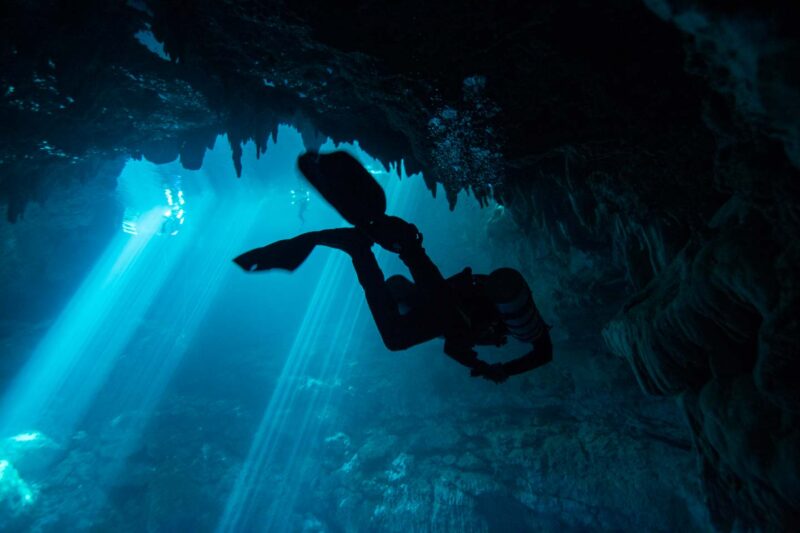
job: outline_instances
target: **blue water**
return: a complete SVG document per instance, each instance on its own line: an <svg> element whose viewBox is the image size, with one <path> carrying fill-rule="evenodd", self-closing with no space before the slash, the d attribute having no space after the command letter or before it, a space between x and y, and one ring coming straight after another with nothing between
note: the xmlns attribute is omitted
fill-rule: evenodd
<svg viewBox="0 0 800 533"><path fill-rule="evenodd" d="M294 160L304 151L298 132L284 127L259 160L252 145L245 148L243 178L234 178L227 141L220 138L199 172L188 172L175 163L158 167L145 161L129 161L118 181L117 193L121 222L104 248L97 250L94 265L67 301L51 302L57 318L48 326L0 399L0 503L5 514L0 525L21 530L292 531L302 527L322 529L324 509L309 510L307 492L322 472L331 470L319 448L346 441L354 426L370 428L365 409L353 409L353 398L365 408L374 403L371 372L378 366L383 389L399 391L399 403L413 386L425 395L426 357L442 365L440 342L395 355L382 346L347 257L336 250L320 249L295 273L244 274L230 260L241 252L301 232L344 225L336 213L298 177ZM451 214L442 195L434 199L419 176L398 178L397 168L387 169L354 146L347 145L385 188L390 212L415 222L424 233L426 245L447 276L469 264L479 271L491 267L489 255L480 251L483 227L490 213L467 199ZM404 271L395 257L378 253L387 275ZM454 376L470 385L464 369L448 361ZM354 466L352 454L343 456L339 471ZM392 469L406 469L401 457Z"/></svg>
<svg viewBox="0 0 800 533"><path fill-rule="evenodd" d="M382 344L347 255L321 247L294 273L244 273L230 260L246 250L307 231L342 226L344 221L297 175L295 160L304 151L299 133L284 126L259 159L252 144L245 147L242 178L235 178L228 141L221 137L199 172L188 172L175 163L160 166L129 160L112 194L96 184L66 184L41 205L31 205L22 222L0 225L6 255L0 266L21 282L19 293L30 297L1 302L0 320L0 531L185 532L494 531L663 531L708 529L686 428L672 402L641 395L626 363L594 348L566 343L564 329L554 320L555 358L552 364L499 385L469 377L469 371L443 355L440 339L400 352L389 352ZM484 209L464 194L452 213L442 193L433 198L421 178L386 168L352 145L345 145L383 185L390 211L419 225L427 251L447 277L469 266L481 273L500 266L523 267L545 317L556 319L557 292L527 239L494 205ZM520 356L526 348L512 342L502 349L480 350L489 362ZM386 275L406 272L396 257L374 248Z"/></svg>

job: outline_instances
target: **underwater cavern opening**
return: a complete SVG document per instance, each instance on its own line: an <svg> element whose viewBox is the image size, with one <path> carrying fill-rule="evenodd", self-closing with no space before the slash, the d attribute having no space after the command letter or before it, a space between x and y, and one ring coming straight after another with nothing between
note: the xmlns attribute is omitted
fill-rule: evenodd
<svg viewBox="0 0 800 533"><path fill-rule="evenodd" d="M492 479L481 471L512 450L506 436L476 440L480 426L506 420L511 404L538 401L547 393L553 421L567 408L555 405L554 387L564 389L552 372L524 379L512 395L469 378L467 372L441 354L441 342L431 342L398 355L383 348L345 253L319 250L296 273L272 273L245 280L230 258L250 246L289 236L296 231L341 226L344 222L302 179L299 179L294 160L305 149L297 131L281 126L277 142L256 161L252 145L245 148L242 180L231 177L230 151L222 141L207 155L203 169L189 172L176 165L129 161L118 179L116 228L72 297L50 305L61 309L49 325L30 335L39 338L10 386L5 389L0 427L3 428L4 504L16 523L27 527L61 527L81 520L95 528L141 522L129 513L145 510L147 528L294 530L298 523L330 520L320 502L337 491L356 490L350 483L365 484L362 490L381 479L380 507L354 500L352 511L392 527L414 519L420 505L433 505L436 513L452 513L454 521L470 504L460 485ZM420 177L406 177L349 146L387 191L387 211L414 221L424 233L426 245L445 273L460 270L465 265L485 271L500 263L503 254L488 255L485 228L501 207L481 208L474 202L461 202L454 212L447 214L447 199L432 197ZM610 512L627 521L622 504L626 497L610 494ZM387 253L378 255L389 276L403 266ZM499 501L513 497L493 480L492 497ZM33 213L13 229L24 231L39 218ZM657 402L646 409L665 417L666 411ZM438 417L460 416L446 424L432 423ZM557 435L529 435L526 439L558 439ZM328 487L319 486L320 475L334 483ZM503 359L504 352L495 348L490 358ZM690 459L682 446L669 449ZM569 524L556 513L547 520ZM523 399L532 388L539 400ZM502 520L488 511L483 520ZM616 449L604 461L618 461ZM570 492L597 489L571 486ZM169 504L174 497L191 503ZM549 482L547 472L535 482ZM202 507L199 515L185 509Z"/></svg>
<svg viewBox="0 0 800 533"><path fill-rule="evenodd" d="M800 10L794 1L720 3L712 0L549 0L512 4L414 1L404 3L235 1L12 2L0 8L0 395L0 531L586 531L783 531L800 521L799 291L800 253L800 83L796 75ZM476 349L486 365L460 365L467 348L437 338L467 329L471 340L552 339L552 363L510 377L505 363L531 348L516 342ZM307 151L352 153L363 165L361 179L326 188L297 158ZM481 315L486 299L448 308L449 286L410 284L425 254L443 275L492 298L493 312ZM361 203L371 183L385 194L387 209L365 223L350 220L345 203ZM387 317L436 326L412 338L387 334Z"/></svg>

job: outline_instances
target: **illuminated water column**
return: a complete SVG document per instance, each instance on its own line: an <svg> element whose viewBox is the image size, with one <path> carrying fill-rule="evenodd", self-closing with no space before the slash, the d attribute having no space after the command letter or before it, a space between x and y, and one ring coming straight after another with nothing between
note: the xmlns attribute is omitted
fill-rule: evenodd
<svg viewBox="0 0 800 533"><path fill-rule="evenodd" d="M0 435L20 433L34 428L59 441L68 440L86 413L150 308L157 303L159 293L199 230L199 221L203 220L213 205L213 194L208 190L192 199L192 220L186 224L182 198L176 196L174 209L156 199L149 205L157 205L136 217L135 223L126 219L120 232L115 235L79 288L42 339L3 397L0 418ZM128 165L120 178L121 183L139 181L152 186L148 173L153 165L133 161ZM163 235L165 225L173 216L183 232L173 235ZM161 195L160 186L156 183L157 196Z"/></svg>
<svg viewBox="0 0 800 533"><path fill-rule="evenodd" d="M310 357L322 357L318 379L332 385L343 379L343 369L348 360L351 344L370 317L365 311L363 291L356 281L349 257L339 252L331 252L306 313L299 327L277 384L263 415L246 458L227 501L216 531L283 531L290 527L291 513L298 499L301 486L313 473L303 460L311 447L319 441L322 414L328 410L334 393L332 386L324 393L315 389L301 401L300 396ZM407 215L409 200L409 187L373 169L382 179L386 191L389 214ZM275 471L279 471L280 497L265 501L265 488L274 489L268 476ZM281 464L277 464L279 439L291 434L291 448ZM367 168L377 169L376 161L367 162ZM268 495L274 495L274 490L267 490ZM359 155L358 149L350 150Z"/></svg>
<svg viewBox="0 0 800 533"><path fill-rule="evenodd" d="M179 364L194 340L199 327L214 303L228 276L240 274L230 260L241 251L243 240L257 220L268 215L267 199L259 199L250 194L243 185L240 190L214 199L214 212L230 213L228 217L199 221L195 242L202 241L202 253L191 247L184 255L181 262L173 271L174 275L163 288L147 318L157 333L157 338L149 343L146 349L135 349L135 362L126 366L125 370L112 375L100 400L90 414L93 420L111 420L120 414L135 413L115 434L115 454L98 474L98 481L112 483L122 469L129 454L139 449L144 430Z"/></svg>
<svg viewBox="0 0 800 533"><path fill-rule="evenodd" d="M317 476L321 465L306 460L312 453L313 448L324 439L323 428L325 415L338 407L340 390L330 385L323 391L314 387L301 421L296 420L291 429L296 435L292 449L283 466L281 476L283 489L277 499L262 514L265 520L257 525L265 531L290 531L292 527L292 514L302 496L302 486ZM337 321L335 334L320 353L319 346L317 352L324 362L319 374L321 380L328 384L347 383L345 369L357 360L354 348L358 348L361 338L369 328L376 329L366 304L362 287L352 282L343 282L338 305L328 311L327 316L329 320ZM381 183L387 195L387 213L412 220L418 194L428 194L406 182L401 184L393 169L389 173L370 170ZM399 263L397 257L376 247L373 251L386 272L389 261ZM371 169L375 168L376 162L372 162ZM408 178L402 173L403 180Z"/></svg>
<svg viewBox="0 0 800 533"><path fill-rule="evenodd" d="M66 437L86 409L136 327L136 320L150 304L163 278L161 268L154 272L157 278L145 278L140 271L163 258L169 263L168 249L157 242L153 243L154 227L161 221L160 209L146 216L135 239L123 234L116 235L89 275L34 352L3 398L0 429L4 435L36 427Z"/></svg>
<svg viewBox="0 0 800 533"><path fill-rule="evenodd" d="M89 424L103 431L105 443L113 438L113 453L94 469L93 489L112 486L125 467L129 455L138 449L146 426L224 282L226 276L241 275L230 259L242 251L246 239L257 221L268 221L282 214L254 179L223 184L223 191L214 190L202 171L190 176L193 191L189 199L173 184L165 189L160 182L168 171L142 162L129 163L120 181L119 193L134 205L165 202L145 213L127 209L120 231L100 255L94 267L53 324L3 397L0 418L0 437L47 439L68 451L75 433ZM143 349L143 325L161 334ZM16 472L8 457L0 457L6 479ZM91 507L82 518L89 521L101 507ZM24 504L35 504L36 492L31 490ZM174 165L165 167L170 172L181 170ZM59 457L52 454L44 456L48 461ZM37 468L41 471L47 466L39 461Z"/></svg>

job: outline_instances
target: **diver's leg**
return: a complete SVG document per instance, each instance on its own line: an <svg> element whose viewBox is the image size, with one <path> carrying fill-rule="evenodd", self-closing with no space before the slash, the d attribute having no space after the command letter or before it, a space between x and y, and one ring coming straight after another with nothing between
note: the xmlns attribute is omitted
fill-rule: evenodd
<svg viewBox="0 0 800 533"><path fill-rule="evenodd" d="M364 234L352 228L337 229L308 232L289 239L277 241L263 247L254 249L237 256L234 260L243 270L251 272L278 269L292 271L299 267L307 258L316 246L323 245L341 249L349 253L349 249L358 249L372 246L372 240Z"/></svg>
<svg viewBox="0 0 800 533"><path fill-rule="evenodd" d="M449 287L445 279L438 268L429 257L421 244L414 247L403 250L398 256L408 269L416 285L420 287L423 291L435 294Z"/></svg>
<svg viewBox="0 0 800 533"><path fill-rule="evenodd" d="M365 292L366 300L385 345L391 350L403 350L439 336L441 332L437 322L434 317L418 310L413 310L408 314L402 316L399 312L397 303L393 298L386 283L382 272L373 253L368 249L364 252L351 255L358 279Z"/></svg>
<svg viewBox="0 0 800 533"><path fill-rule="evenodd" d="M397 217L386 216L374 222L368 229L372 238L386 249L398 253L401 260L409 270L421 296L420 305L425 308L429 316L434 316L445 337L469 344L471 338L469 318L461 308L458 298L437 267L427 254L422 246L422 235L415 226Z"/></svg>
<svg viewBox="0 0 800 533"><path fill-rule="evenodd" d="M391 293L371 248L373 241L360 230L353 228L341 228L315 232L315 244L336 248L344 251L350 255L359 281L365 293L366 300L385 345L391 350L401 350L434 338L441 334L436 320L426 316L425 310L413 311L405 315L400 314L397 303Z"/></svg>
<svg viewBox="0 0 800 533"><path fill-rule="evenodd" d="M363 229L375 242L388 251L399 254L400 258L409 270L416 284L425 292L429 293L438 291L446 285L444 278L437 267L428 256L422 246L422 235L416 226L398 217L390 216L384 216L377 219Z"/></svg>
<svg viewBox="0 0 800 533"><path fill-rule="evenodd" d="M264 247L250 251L237 257L234 261L246 271L267 270L275 269L294 270L308 257L315 246L321 245L343 250L351 256L359 281L364 290L368 305L381 335L387 347L392 350L401 350L436 337L441 333L434 315L427 309L416 310L404 316L399 313L398 307L387 286L382 272L371 250L373 241L361 231L354 228L341 228L306 233L291 239L276 242Z"/></svg>
<svg viewBox="0 0 800 533"><path fill-rule="evenodd" d="M279 269L293 271L299 267L309 256L316 244L314 233L306 233L293 238L275 242L263 247L248 251L236 257L233 261L247 272L261 271Z"/></svg>

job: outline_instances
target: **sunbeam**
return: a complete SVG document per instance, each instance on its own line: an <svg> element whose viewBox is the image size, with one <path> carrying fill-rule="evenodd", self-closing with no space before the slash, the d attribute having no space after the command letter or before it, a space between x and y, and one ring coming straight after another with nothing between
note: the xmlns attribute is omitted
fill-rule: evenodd
<svg viewBox="0 0 800 533"><path fill-rule="evenodd" d="M180 246L154 239L161 216L161 208L156 208L143 217L139 234L133 237L121 233L114 238L90 274L36 349L26 366L4 396L1 427L6 435L32 427L47 427L50 434L68 436L75 424L88 408L149 307L180 255Z"/></svg>
<svg viewBox="0 0 800 533"><path fill-rule="evenodd" d="M289 528L289 519L303 484L309 479L303 453L319 442L324 413L332 400L333 388L329 387L323 393L315 384L308 390L303 382L311 358L316 358L319 369L316 379L323 384L331 384L342 380L342 370L350 353L355 332L363 325L364 294L356 282L347 257L339 252L329 256L304 317L297 330L292 348L286 358L278 384L270 398L217 528L220 533L258 529L269 531L283 531ZM399 187L398 180L385 180L388 211L403 216L409 201L408 189ZM276 472L283 489L279 498L266 500L262 489ZM366 163L372 168L377 168L376 161ZM289 413L300 413L299 418Z"/></svg>
<svg viewBox="0 0 800 533"><path fill-rule="evenodd" d="M238 375L246 374L248 361L236 356L239 349L251 350L260 337L259 358L278 369L274 381L265 382L253 402L261 408L248 424L250 441L217 504L216 531L291 530L308 484L320 474L321 465L308 459L336 428L353 369L377 332L348 255L322 246L293 274L274 272L255 277L243 275L230 260L244 250L306 231L346 225L342 219L297 173L296 158L304 149L298 132L282 126L280 147L271 139L267 153L237 181L225 174L231 154L224 144L208 156L203 170L188 173L175 164L158 167L142 161L129 162L119 180L117 194L124 211L120 227L3 396L0 427L8 445L0 448L6 480L14 478L19 509L54 505L55 499L92 501L80 511L86 523L103 523L120 492L120 481L136 464L149 461L149 439L174 396L175 376L186 375L185 366L201 369L228 359ZM405 172L394 167L387 169L353 145L336 146L328 142L321 151L344 149L357 156L386 191L388 213L415 220L418 206L429 193L423 186L408 187ZM68 476L81 475L92 488L84 494L64 493L67 485L42 477L51 463L67 469ZM376 255L387 276L404 269L396 257L375 247ZM31 462L29 448L52 448ZM244 387L251 388L260 381L253 375ZM208 454L202 446L197 461ZM203 348L204 338L213 344Z"/></svg>

